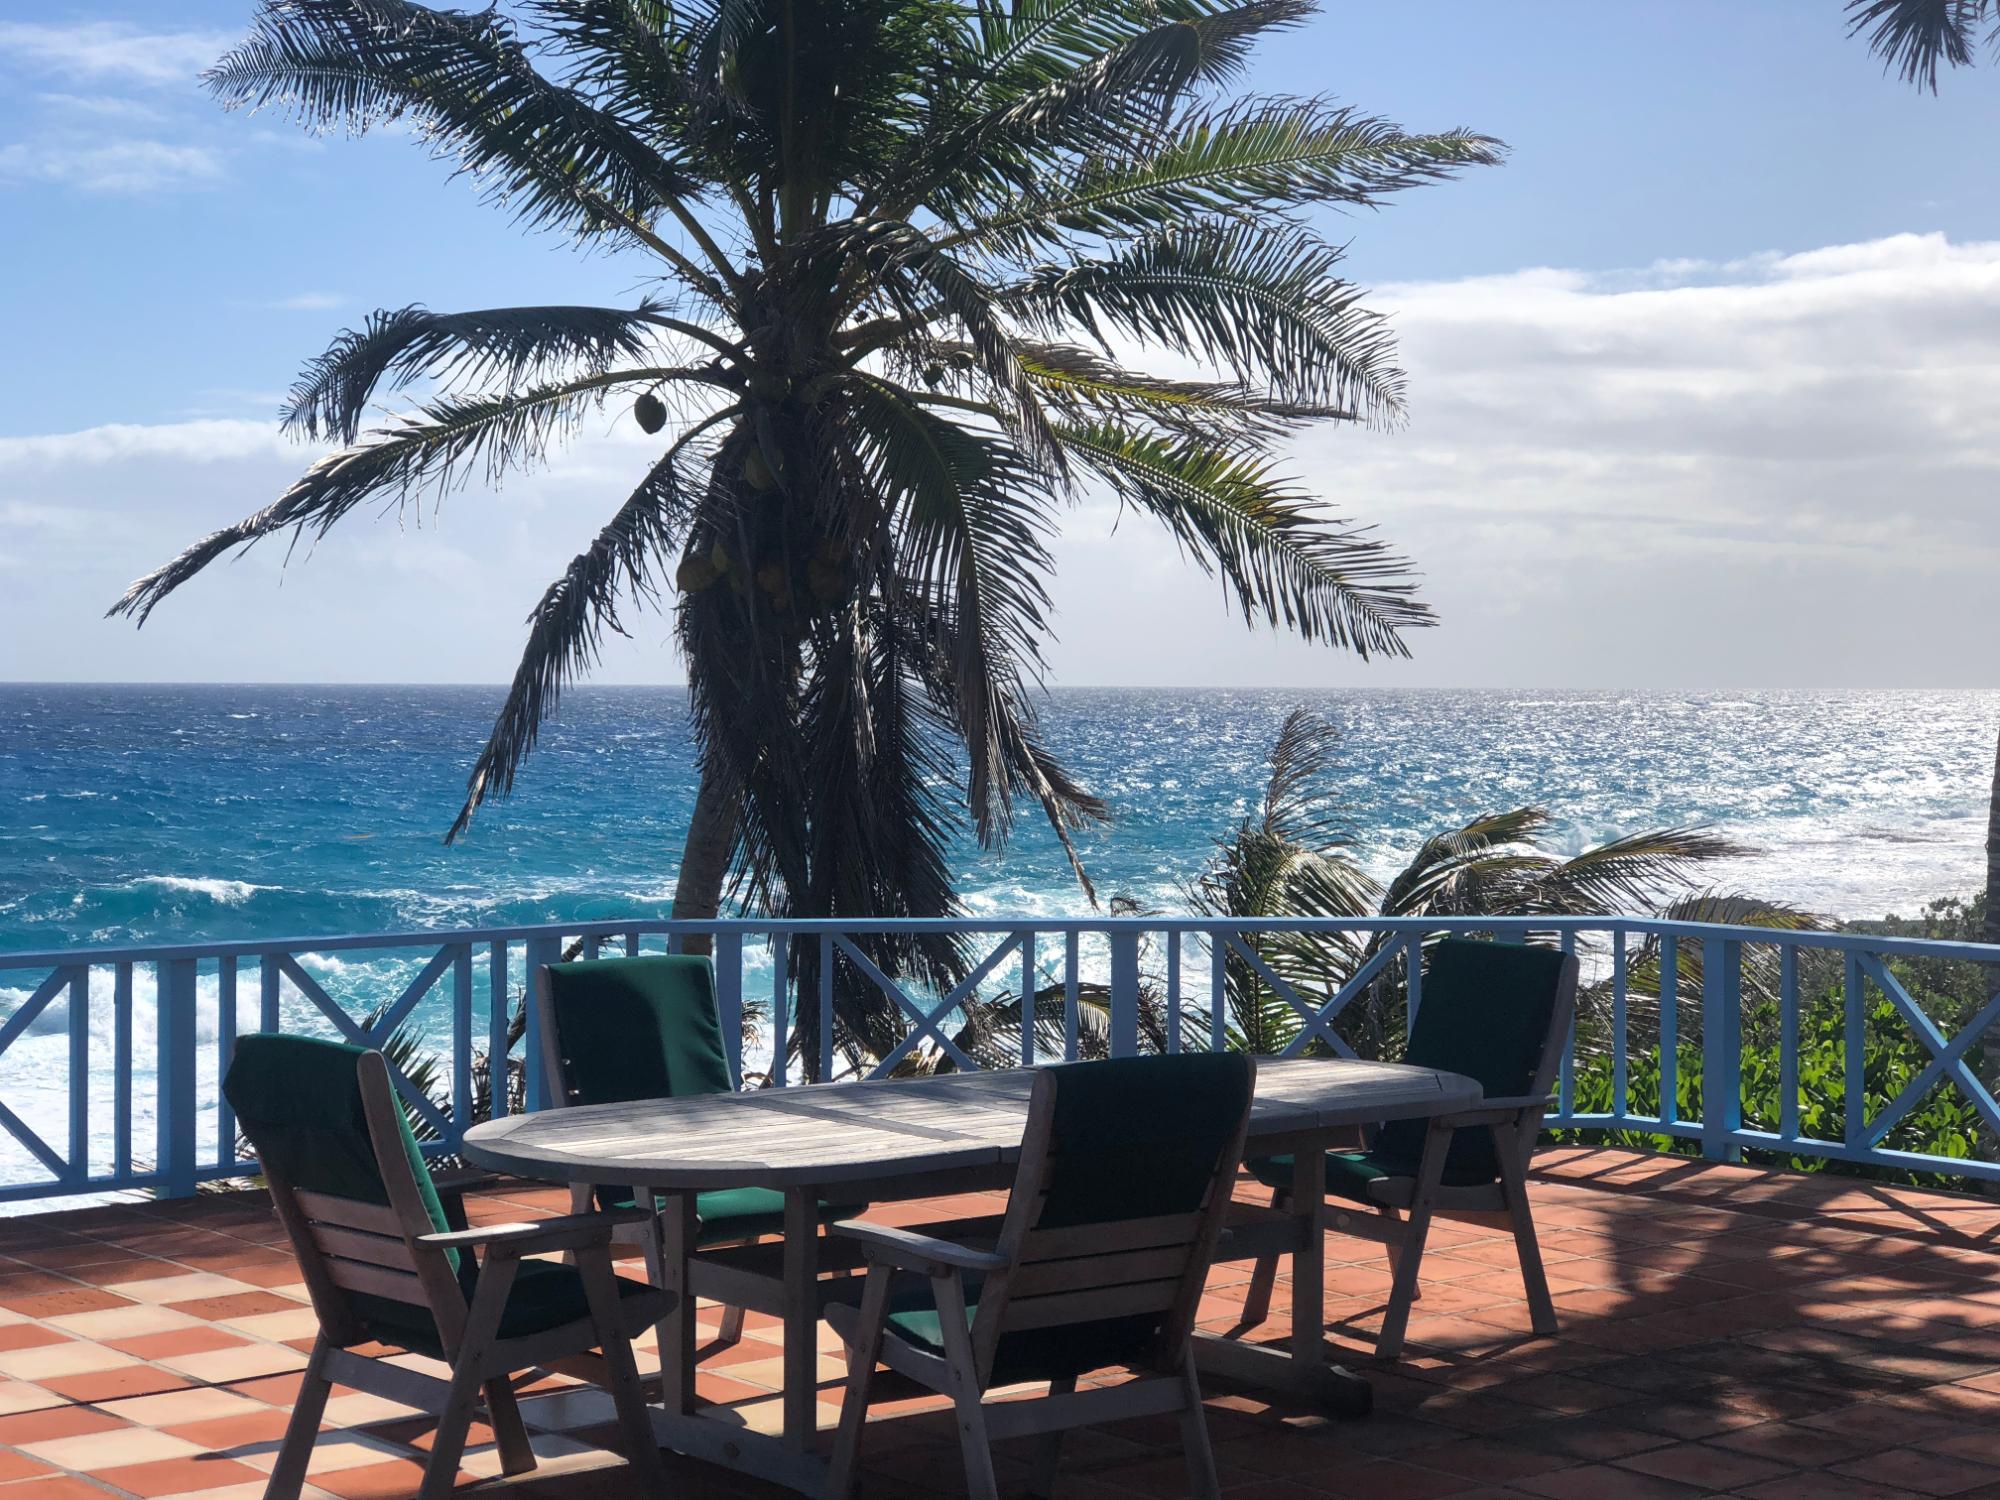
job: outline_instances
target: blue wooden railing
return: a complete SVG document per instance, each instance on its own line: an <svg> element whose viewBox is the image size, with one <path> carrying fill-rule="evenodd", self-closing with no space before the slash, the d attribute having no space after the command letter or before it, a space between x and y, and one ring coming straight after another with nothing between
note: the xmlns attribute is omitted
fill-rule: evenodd
<svg viewBox="0 0 2000 1500"><path fill-rule="evenodd" d="M243 1175L234 1122L216 1086L241 1030L309 1030L378 1046L408 1023L420 1023L446 1103L397 1077L435 1152L451 1152L471 1120L480 1057L506 1056L509 1019L533 970L564 955L675 950L697 934L712 942L725 1035L738 1039L747 1012L758 1025L764 1087L838 1074L832 983L836 958L877 988L907 1021L907 1037L867 1072L886 1073L923 1048L959 1067L977 1066L950 1028L970 996L1018 995L1024 1015L1060 996L1060 1037L1020 1027L1019 1062L1079 1055L1087 1020L1113 1056L1141 1051L1153 1035L1170 1047L1231 1045L1226 976L1253 981L1284 1005L1293 1030L1281 1050L1349 1052L1341 1015L1371 987L1399 986L1409 1016L1422 1004L1421 943L1452 932L1559 943L1584 958L1590 1003L1562 1067L1550 1128L1629 1132L1692 1141L1712 1160L1764 1150L2000 1182L2000 1153L1904 1151L1888 1144L1897 1127L1940 1083L1958 1091L1999 1141L2000 1108L1971 1065L1973 1050L2000 1012L1998 997L1949 1035L1892 969L1921 959L2000 965L2000 949L1960 943L1616 918L1139 919L621 922L0 954L0 1155L0 1202L138 1189L182 1197L206 1180ZM1802 974L1811 973L1817 996L1842 1005L1845 1117L1836 1140L1805 1133L1801 1113ZM983 955L949 994L916 993L883 974L865 951L869 936L947 929ZM1781 1109L1764 1127L1743 1123L1745 955L1757 974L1762 1020L1774 1005ZM1885 1001L1928 1058L1897 1096L1870 1115L1863 1081L1873 996ZM1355 945L1353 974L1337 993L1300 993L1267 943L1281 933ZM526 1064L528 1100L544 1098L535 1036L512 1050ZM1681 1058L1698 1041L1700 1091L1682 1108ZM804 994L788 968L816 945L816 993ZM1579 1106L1579 1071L1609 1086L1606 1108ZM1658 1083L1635 1090L1635 1059ZM487 1091L505 1112L505 1086Z"/></svg>

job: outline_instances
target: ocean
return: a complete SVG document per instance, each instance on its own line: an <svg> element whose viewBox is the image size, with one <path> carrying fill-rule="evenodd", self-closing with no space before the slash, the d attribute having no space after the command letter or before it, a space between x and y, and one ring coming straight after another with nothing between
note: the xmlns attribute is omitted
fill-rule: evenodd
<svg viewBox="0 0 2000 1500"><path fill-rule="evenodd" d="M85 686L0 685L0 951L666 915L693 787L684 693L674 688L585 687L569 694L510 800L489 805L458 845L442 844L502 690L482 687ZM1977 888L2000 692L1717 694L1083 689L1054 691L1041 708L1048 742L1114 810L1112 824L1082 834L1079 851L1098 888L1166 911L1261 792L1264 756L1284 714L1301 705L1326 713L1343 734L1336 792L1363 861L1386 874L1428 834L1478 813L1533 803L1552 811L1561 850L1664 823L1707 825L1756 851L1716 872L1716 882L1842 917L1878 916ZM960 844L955 861L969 914L1088 914L1059 848L1028 807L1004 850Z"/></svg>
<svg viewBox="0 0 2000 1500"><path fill-rule="evenodd" d="M0 952L666 916L693 786L684 694L675 689L587 688L569 694L510 800L489 806L458 845L442 844L502 690L470 687L76 686L0 685ZM1184 909L1183 889L1261 794L1267 749L1286 713L1303 704L1328 715L1343 733L1335 789L1361 860L1385 877L1429 834L1481 813L1537 803L1554 813L1559 851L1665 823L1709 826L1754 850L1713 873L1713 882L1842 917L1877 916L1978 887L1999 693L1658 694L1380 691L1065 690L1043 705L1045 738L1116 815L1078 840L1097 889L1167 913ZM1089 914L1055 839L1023 808L1014 839L1000 851L963 843L953 852L967 912L997 917ZM0 1056L0 1099L61 1150L67 1138L66 995ZM354 1015L401 993L422 955L352 951L304 958L304 969ZM113 1020L108 970L92 977L90 1163L108 1167ZM135 1143L152 1141L153 973L134 973ZM197 1089L204 1141L214 1141L219 988L214 972L199 976ZM13 1139L0 1136L0 1183L38 1180L43 1170ZM413 1017L431 1047L448 1039L441 986ZM0 971L0 1018L13 1014L41 975ZM330 1032L326 1021L288 989L280 1016L286 1028ZM239 1030L256 1026L255 978L239 990Z"/></svg>

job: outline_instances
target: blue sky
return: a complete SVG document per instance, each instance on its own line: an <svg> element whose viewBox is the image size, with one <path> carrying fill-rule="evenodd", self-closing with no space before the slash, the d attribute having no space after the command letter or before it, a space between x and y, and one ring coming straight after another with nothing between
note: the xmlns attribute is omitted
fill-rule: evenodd
<svg viewBox="0 0 2000 1500"><path fill-rule="evenodd" d="M1211 587L1159 548L1113 540L1105 508L1080 510L1060 556L1058 680L1613 686L1988 685L1984 588L2000 537L1981 502L2000 470L1995 418L2000 202L1990 144L2000 136L2000 68L1948 76L1941 99L1915 95L1845 36L1836 0L1363 4L1348 0L1259 56L1257 89L1329 92L1414 127L1469 124L1510 143L1506 167L1405 195L1383 213L1349 221L1351 273L1399 316L1412 375L1413 421L1404 433L1308 440L1298 463L1341 511L1374 523L1424 565L1445 624L1419 638L1416 662L1376 668L1232 627ZM0 304L12 357L0 365L0 678L501 680L550 563L581 546L633 461L622 436L500 496L457 495L424 538L361 522L280 581L274 555L196 584L141 635L95 618L121 585L179 543L269 501L309 454L285 451L267 428L279 392L336 331L379 305L631 300L639 269L517 231L402 137L312 140L275 118L223 115L192 85L192 71L245 27L248 0L71 5L11 0L0 16ZM606 663L617 680L672 680L663 624Z"/></svg>

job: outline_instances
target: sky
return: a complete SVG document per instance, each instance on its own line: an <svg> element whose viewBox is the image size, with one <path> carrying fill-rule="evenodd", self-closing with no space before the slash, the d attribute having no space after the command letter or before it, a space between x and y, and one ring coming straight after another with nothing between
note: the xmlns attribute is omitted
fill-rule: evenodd
<svg viewBox="0 0 2000 1500"><path fill-rule="evenodd" d="M1095 497L1067 512L1057 554L1051 684L1706 688L1992 687L2000 428L2000 65L1948 75L1937 98L1908 90L1844 32L1838 0L1674 0L1664 3L1330 0L1317 20L1259 54L1248 81L1259 92L1327 93L1418 130L1465 124L1508 142L1508 162L1327 226L1349 245L1348 272L1395 321L1410 382L1410 420L1396 431L1322 430L1302 438L1290 462L1313 491L1414 559L1440 624L1411 636L1409 661L1368 661L1245 627L1168 539ZM630 419L610 411L540 473L458 493L422 517L355 515L309 556L270 542L187 586L141 631L101 616L127 583L199 536L270 502L315 455L277 433L276 408L300 365L377 307L636 301L643 267L519 230L402 135L314 138L273 117L224 114L193 80L247 26L250 0L3 1L0 20L0 680L499 682L511 674L531 605L646 467L651 449ZM599 681L679 681L666 618L641 614L605 657Z"/></svg>

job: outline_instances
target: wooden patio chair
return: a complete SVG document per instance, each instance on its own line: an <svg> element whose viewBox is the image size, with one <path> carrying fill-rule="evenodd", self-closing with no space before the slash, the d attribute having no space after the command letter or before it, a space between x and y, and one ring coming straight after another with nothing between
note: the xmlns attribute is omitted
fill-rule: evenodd
<svg viewBox="0 0 2000 1500"><path fill-rule="evenodd" d="M1141 1416L1178 1414L1194 1494L1213 1498L1219 1489L1191 1352L1192 1328L1238 1170L1254 1085L1255 1062L1240 1054L1189 1054L1048 1067L1037 1075L1012 1194L993 1238L981 1246L867 1222L837 1223L832 1233L861 1244L870 1266L860 1306L831 1305L826 1316L848 1345L848 1381L826 1494L842 1500L853 1492L873 1372L878 1362L954 1400L970 1495L985 1500L996 1495L989 1439L1040 1434L1034 1493L1050 1494L1065 1429ZM1047 1397L987 1403L983 1395L995 1386L1047 1381ZM1121 1365L1138 1373L1129 1383L1078 1389L1079 1376Z"/></svg>
<svg viewBox="0 0 2000 1500"><path fill-rule="evenodd" d="M732 1093L739 1087L721 1033L711 960L698 955L663 955L576 961L545 966L536 975L535 1000L543 1064L555 1107ZM783 1234L785 1197L778 1191L753 1186L704 1192L697 1195L695 1248L700 1252ZM736 1265L726 1270L697 1253L689 1267L693 1292L722 1304L721 1342L740 1341L746 1309L778 1315L784 1307L782 1281ZM619 1242L640 1244L654 1285L662 1285L662 1243L653 1193L641 1187L599 1187L594 1194L597 1207L639 1211L615 1233ZM585 1212L594 1200L589 1184L572 1184L572 1211ZM858 1210L853 1204L822 1209L823 1220Z"/></svg>
<svg viewBox="0 0 2000 1500"><path fill-rule="evenodd" d="M333 1382L441 1413L419 1495L425 1500L450 1495L476 1402L483 1393L505 1474L523 1473L536 1467L509 1377L516 1371L554 1368L595 1380L611 1392L641 1487L656 1493L664 1476L629 1339L665 1313L665 1293L612 1274L609 1247L617 1216L596 1213L468 1229L461 1204L450 1214L424 1167L381 1052L315 1039L265 1033L241 1038L222 1089L259 1158L276 1211L292 1243L320 1325L265 1500L294 1500L300 1493ZM452 1368L448 1382L354 1350L372 1341L442 1360ZM525 1257L567 1251L576 1265Z"/></svg>
<svg viewBox="0 0 2000 1500"><path fill-rule="evenodd" d="M1394 1358L1402 1347L1430 1221L1436 1215L1504 1214L1512 1227L1533 1330L1546 1337L1558 1330L1526 1189L1526 1173L1573 1017L1578 976L1577 959L1552 949L1449 938L1430 947L1419 1010L1403 1060L1477 1078L1486 1094L1479 1108L1435 1119L1386 1123L1366 1151L1328 1153L1327 1193L1374 1210L1383 1218L1394 1280L1376 1350L1378 1358ZM1279 1259L1276 1251L1258 1260L1246 1298L1244 1322L1254 1325L1267 1317ZM1290 1156L1250 1161L1250 1171L1274 1190L1273 1206L1288 1204L1292 1165ZM1399 1238L1394 1223L1408 1215Z"/></svg>

